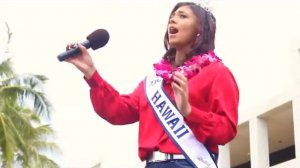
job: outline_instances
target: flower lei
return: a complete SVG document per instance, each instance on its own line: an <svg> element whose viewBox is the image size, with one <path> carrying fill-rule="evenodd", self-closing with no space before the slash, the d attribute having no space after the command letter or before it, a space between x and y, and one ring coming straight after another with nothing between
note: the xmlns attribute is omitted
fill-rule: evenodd
<svg viewBox="0 0 300 168"><path fill-rule="evenodd" d="M218 56L217 57L213 51L209 51L206 53L202 53L198 55L191 57L192 58L188 60L181 66L176 68L171 66L170 62L164 59L160 60L160 62L153 64L156 75L161 77L165 80L164 81L168 83L172 82L173 74L174 72L178 71L183 73L187 79L191 78L201 71L204 67L212 63L217 62L222 62L222 61Z"/></svg>

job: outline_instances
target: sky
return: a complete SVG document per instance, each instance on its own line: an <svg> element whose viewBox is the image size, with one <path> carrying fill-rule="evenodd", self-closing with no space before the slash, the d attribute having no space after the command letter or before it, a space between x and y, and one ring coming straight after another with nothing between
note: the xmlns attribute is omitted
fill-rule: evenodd
<svg viewBox="0 0 300 168"><path fill-rule="evenodd" d="M45 92L53 106L53 114L50 122L55 131L54 141L61 147L63 153L57 155L53 158L63 167L74 168L91 167L100 162L104 168L121 167L125 168L142 167L143 163L138 158L137 148L138 124L134 124L126 126L113 126L102 119L94 112L89 98L89 88L80 72L70 64L57 61L57 55L64 51L67 44L71 42L81 42L86 40L87 35L97 29L106 29L110 35L110 39L106 46L94 51L89 49L100 74L108 81L121 93L130 93L152 68L152 63L160 59L164 50L163 45L163 37L166 29L167 19L173 3L169 1L161 2L125 2L79 2L71 3L66 1L62 3L46 2L35 2L23 3L18 1L0 4L0 18L1 30L5 30L4 22L7 22L13 35L9 47L10 54L16 73L32 73L46 75L49 79L45 86Z"/></svg>
<svg viewBox="0 0 300 168"><path fill-rule="evenodd" d="M57 61L57 55L64 51L67 44L71 42L81 42L86 40L86 36L97 29L106 29L110 35L109 42L103 47L97 50L89 50L100 74L106 80L121 93L130 93L145 76L152 72L152 64L159 60L164 52L163 39L167 24L169 13L177 1L173 0L136 1L130 0L119 1L115 0L108 1L38 1L0 1L0 56L2 56L5 26L4 22L8 23L13 35L8 47L13 64L17 73L32 73L46 75L49 79L45 86L45 92L53 106L53 114L50 122L55 131L54 141L61 147L63 153L53 157L62 168L75 168L92 167L100 162L103 168L142 168L144 163L139 160L137 151L138 123L124 126L113 126L102 119L94 112L89 97L89 88L80 72L70 64ZM211 8L217 19L216 49L225 63L230 67L238 82L241 91L240 110L246 111L256 105L262 103L294 86L295 80L291 74L297 74L295 68L290 66L293 61L277 56L299 48L300 34L291 34L299 29L300 25L295 23L292 18L300 18L300 5L294 1L288 1L289 3L280 4L273 3L269 5L270 1L260 1L260 5L247 1L246 5L236 1L220 1L204 2ZM253 90L265 93L259 96ZM282 48L279 52L273 49ZM282 41L271 40L270 40L275 38ZM289 55L296 56L295 52ZM282 80L277 80L279 75ZM280 66L285 68L279 70ZM267 81L260 83L256 81Z"/></svg>

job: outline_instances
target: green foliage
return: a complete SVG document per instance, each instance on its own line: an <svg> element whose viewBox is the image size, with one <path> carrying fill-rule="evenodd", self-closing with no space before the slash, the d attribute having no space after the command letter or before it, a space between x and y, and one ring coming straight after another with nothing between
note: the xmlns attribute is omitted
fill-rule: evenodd
<svg viewBox="0 0 300 168"><path fill-rule="evenodd" d="M44 154L50 151L55 152L59 152L59 147L54 143L47 140L54 133L50 125L44 125L41 123L41 119L50 119L51 105L43 92L42 87L47 79L45 76L31 74L17 75L12 71L10 59L8 59L0 64L0 166L7 168L15 167L17 165L30 168L41 167L54 168L59 167L54 161L50 159Z"/></svg>

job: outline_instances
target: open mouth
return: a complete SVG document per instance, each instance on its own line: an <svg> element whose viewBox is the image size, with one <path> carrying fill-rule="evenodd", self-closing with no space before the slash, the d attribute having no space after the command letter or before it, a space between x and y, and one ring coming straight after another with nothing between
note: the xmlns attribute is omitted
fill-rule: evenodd
<svg viewBox="0 0 300 168"><path fill-rule="evenodd" d="M174 27L170 27L169 29L169 33L172 34L174 34L178 33L178 29Z"/></svg>

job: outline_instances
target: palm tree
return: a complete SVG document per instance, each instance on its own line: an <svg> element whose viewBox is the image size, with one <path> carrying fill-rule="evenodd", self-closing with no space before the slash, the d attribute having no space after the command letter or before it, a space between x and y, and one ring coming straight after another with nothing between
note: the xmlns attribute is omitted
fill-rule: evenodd
<svg viewBox="0 0 300 168"><path fill-rule="evenodd" d="M49 120L51 111L51 105L43 92L42 87L47 79L45 76L41 75L27 74L19 75L15 74L12 68L10 58L0 63L0 167L9 167L7 168L18 166L26 167L30 168L35 167L45 167L50 168L59 167L55 162L47 157L47 153L50 151L55 152L60 150L55 143L48 141L49 137L54 134L50 125L42 124L42 119Z"/></svg>

